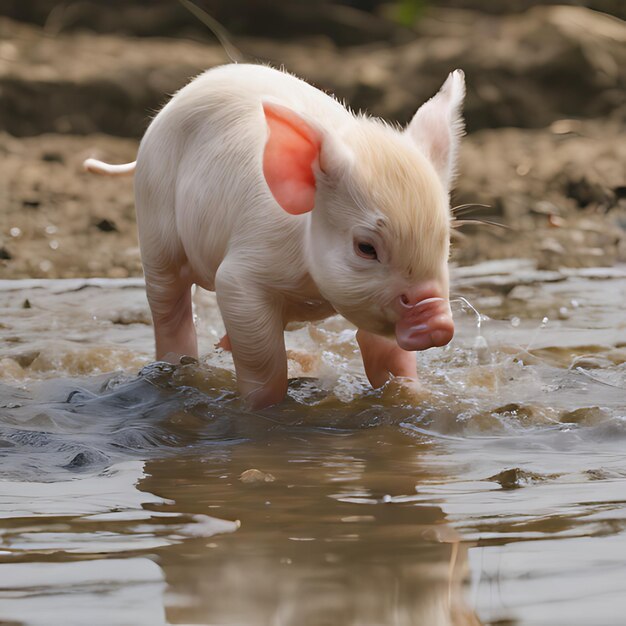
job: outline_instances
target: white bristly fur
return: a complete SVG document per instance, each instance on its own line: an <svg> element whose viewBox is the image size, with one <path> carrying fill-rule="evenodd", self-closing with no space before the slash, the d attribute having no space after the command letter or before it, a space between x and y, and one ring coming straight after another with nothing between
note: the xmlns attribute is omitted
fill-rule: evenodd
<svg viewBox="0 0 626 626"><path fill-rule="evenodd" d="M439 93L419 110L405 133L377 120L352 114L336 100L291 75L263 66L241 64L224 66L205 72L177 93L152 122L140 144L135 175L137 218L148 296L155 323L158 356L196 352L189 293L193 282L215 292L232 347L240 390L258 407L279 400L286 388L286 360L283 333L287 321L324 318L337 310L364 331L391 336L398 316L391 304L405 290L429 281L447 298L450 221L448 195L461 127L460 109L464 91L462 71L452 73ZM322 142L314 210L304 215L289 215L277 204L263 176L262 161L268 130L261 102L273 101L291 109L321 134ZM354 251L355 234L375 242L381 263L360 257ZM114 174L109 165L90 162L92 170ZM117 167L129 171L131 164Z"/></svg>

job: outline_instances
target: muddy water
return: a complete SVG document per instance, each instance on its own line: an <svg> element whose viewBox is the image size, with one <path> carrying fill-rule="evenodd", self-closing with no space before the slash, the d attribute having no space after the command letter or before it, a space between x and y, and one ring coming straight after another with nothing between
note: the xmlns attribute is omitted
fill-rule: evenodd
<svg viewBox="0 0 626 626"><path fill-rule="evenodd" d="M236 398L230 357L211 349L222 329L211 294L195 294L204 360L175 367L150 363L152 339L141 281L0 281L0 622L23 624L157 625L162 624L286 625L625 624L626 599L626 268L539 273L530 262L513 260L458 270L455 277L457 336L449 347L418 355L422 387L408 390L396 383L374 393L365 385L352 330L337 318L287 333L292 380L288 399L279 407L256 413L243 412Z"/></svg>

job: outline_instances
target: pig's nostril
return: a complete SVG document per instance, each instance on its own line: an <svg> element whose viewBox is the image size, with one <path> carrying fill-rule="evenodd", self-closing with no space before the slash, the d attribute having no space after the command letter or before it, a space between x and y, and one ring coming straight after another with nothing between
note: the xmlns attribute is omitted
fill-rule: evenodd
<svg viewBox="0 0 626 626"><path fill-rule="evenodd" d="M422 300L415 305L416 307L420 307L428 305L437 302L445 302L444 298L438 297L433 297Z"/></svg>
<svg viewBox="0 0 626 626"><path fill-rule="evenodd" d="M411 299L407 294L403 294L398 297L398 299L400 306L410 311L421 312L438 303L445 302L445 299L440 297L432 297L416 301L415 299Z"/></svg>

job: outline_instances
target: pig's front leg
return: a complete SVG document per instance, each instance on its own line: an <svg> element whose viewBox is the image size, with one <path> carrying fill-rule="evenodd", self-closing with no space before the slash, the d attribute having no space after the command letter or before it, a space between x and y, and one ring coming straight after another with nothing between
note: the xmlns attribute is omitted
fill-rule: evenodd
<svg viewBox="0 0 626 626"><path fill-rule="evenodd" d="M417 380L417 370L415 353L406 351L400 348L396 342L363 330L358 330L356 337L361 353L366 374L371 385L375 388L381 387L389 380L390 376L409 378L413 380Z"/></svg>
<svg viewBox="0 0 626 626"><path fill-rule="evenodd" d="M247 269L245 263L227 259L219 266L215 284L217 300L227 333L236 371L239 390L246 404L252 409L260 409L280 402L286 394L288 381L287 360L284 341L283 302L259 285L257 279L246 275Z"/></svg>

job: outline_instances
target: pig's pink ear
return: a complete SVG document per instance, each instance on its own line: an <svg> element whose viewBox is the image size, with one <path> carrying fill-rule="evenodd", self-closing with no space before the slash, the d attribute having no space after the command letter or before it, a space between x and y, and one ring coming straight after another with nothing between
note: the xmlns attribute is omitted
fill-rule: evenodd
<svg viewBox="0 0 626 626"><path fill-rule="evenodd" d="M451 73L438 93L418 109L406 130L408 134L429 159L435 168L446 189L449 189L455 173L460 138L464 133L464 125L461 110L465 94L465 85L464 74L462 70L456 70Z"/></svg>
<svg viewBox="0 0 626 626"><path fill-rule="evenodd" d="M316 181L313 167L319 162L322 139L320 133L291 110L278 104L263 102L263 108L269 132L263 155L263 173L269 187L278 204L288 213L297 215L312 211L315 201Z"/></svg>

